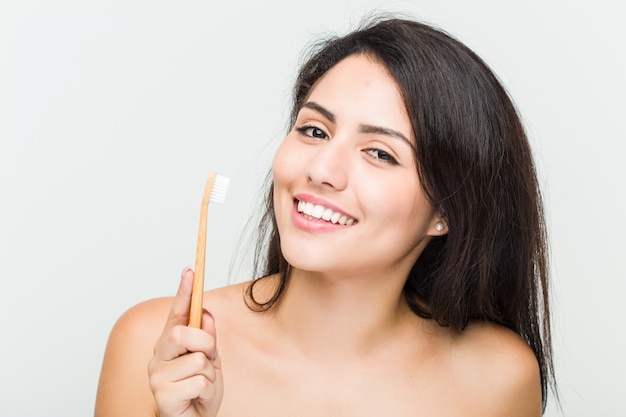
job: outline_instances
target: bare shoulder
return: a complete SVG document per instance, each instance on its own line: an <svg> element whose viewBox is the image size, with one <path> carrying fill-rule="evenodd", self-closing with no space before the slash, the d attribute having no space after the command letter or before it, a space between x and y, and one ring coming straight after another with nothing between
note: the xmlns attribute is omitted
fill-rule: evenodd
<svg viewBox="0 0 626 417"><path fill-rule="evenodd" d="M260 314L250 307L248 289L254 289L254 300L268 300L275 291L278 281L278 276L274 275L265 277L255 281L255 285L250 287L251 281L247 281L223 287L213 290L205 292L204 303L204 307L214 316L218 332L223 328L232 331L242 328L246 328L248 332L250 324L263 320L264 315Z"/></svg>
<svg viewBox="0 0 626 417"><path fill-rule="evenodd" d="M245 294L245 289L248 283L239 283L215 289L205 292L204 299L204 307L214 315L222 316L226 317L232 314L245 311L245 304L244 300Z"/></svg>
<svg viewBox="0 0 626 417"><path fill-rule="evenodd" d="M540 416L542 412L541 381L538 362L532 350L522 338L510 329L491 323L471 323L463 332L454 337L452 353L453 369L455 369L455 382L460 383L462 399L467 409L476 410L476 415L520 417Z"/></svg>
<svg viewBox="0 0 626 417"><path fill-rule="evenodd" d="M155 343L162 333L174 299L174 296L151 299L140 303L130 308L119 317L110 333L105 352L97 392L95 410L95 417L119 415L152 416L158 415L149 384L147 368L152 357ZM204 306L216 316L228 317L238 308L231 305L236 304L237 294L243 294L242 284L206 291Z"/></svg>
<svg viewBox="0 0 626 417"><path fill-rule="evenodd" d="M154 416L156 412L151 392L149 388L147 370L148 362L152 356L153 346L162 329L169 310L170 298L160 298L143 302L129 309L117 320L110 333L104 356L97 393L95 408L95 417L104 416L120 415L126 413L139 416Z"/></svg>
<svg viewBox="0 0 626 417"><path fill-rule="evenodd" d="M129 337L139 341L150 338L150 335L156 333L157 337L166 320L173 298L174 297L163 297L144 301L132 307L122 314L115 324L110 337L119 336L124 336L125 339ZM143 330L138 332L139 328Z"/></svg>
<svg viewBox="0 0 626 417"><path fill-rule="evenodd" d="M119 337L125 345L130 345L129 341L138 342L133 347L137 347L146 344L150 344L150 351L161 332L168 316L174 296L151 299L140 303L132 307L122 314L115 324L111 333L110 341L116 342ZM215 315L226 317L238 310L244 305L243 298L245 284L237 284L206 291L204 295L204 307Z"/></svg>
<svg viewBox="0 0 626 417"><path fill-rule="evenodd" d="M174 296L151 299L140 303L132 307L122 314L113 327L107 347L118 348L128 354L134 351L152 354L154 344L161 333L165 324L174 299ZM214 315L225 318L230 317L238 310L242 311L244 284L237 284L206 291L204 295L204 307Z"/></svg>
<svg viewBox="0 0 626 417"><path fill-rule="evenodd" d="M249 348L256 345L254 341L260 335L266 335L260 329L266 329L266 315L260 314L249 306L247 292L249 282L245 282L205 292L204 307L214 316L217 335L217 342L223 364L228 363L228 359L236 352L242 355L242 341L246 341L243 345ZM244 354L250 354L247 350Z"/></svg>
<svg viewBox="0 0 626 417"><path fill-rule="evenodd" d="M95 411L95 417L119 415L153 416L157 413L152 394L150 390L147 370L148 364L153 355L154 344L161 333L165 324L174 297L163 297L144 301L130 308L119 317L112 329L109 336L102 365L96 398Z"/></svg>

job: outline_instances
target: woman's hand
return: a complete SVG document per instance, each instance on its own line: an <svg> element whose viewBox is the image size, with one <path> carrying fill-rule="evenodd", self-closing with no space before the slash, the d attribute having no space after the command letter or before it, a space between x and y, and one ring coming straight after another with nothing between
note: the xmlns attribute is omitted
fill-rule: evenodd
<svg viewBox="0 0 626 417"><path fill-rule="evenodd" d="M201 329L188 327L193 277L193 271L188 268L183 271L180 285L168 317L164 330L154 346L154 357L150 360L148 369L150 386L161 417L175 416L192 417L198 416L215 417L219 409L223 393L223 384L221 365L216 346L216 333L214 319L207 310L203 311Z"/></svg>

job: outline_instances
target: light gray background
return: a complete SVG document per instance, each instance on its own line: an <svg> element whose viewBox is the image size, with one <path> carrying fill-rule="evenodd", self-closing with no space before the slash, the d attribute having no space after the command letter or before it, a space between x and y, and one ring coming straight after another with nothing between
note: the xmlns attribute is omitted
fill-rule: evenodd
<svg viewBox="0 0 626 417"><path fill-rule="evenodd" d="M291 1L47 1L17 0L1 2L0 11L0 376L0 416L83 416L92 414L99 369L108 333L120 313L144 299L174 294L182 267L193 263L200 202L207 173L212 169L232 179L225 206L211 206L207 288L249 278L248 262L240 260L229 282L229 266L246 219L255 213L259 187L284 132L289 90L302 47L318 33L346 30L359 20L364 12L375 8L408 12L449 31L470 46L492 66L512 94L523 115L535 151L546 200L552 252L554 328L556 367L565 416L626 416L624 337L626 277L623 258L626 231L624 193L625 166L626 30L617 1L349 1L345 0ZM562 415L551 405L547 416ZM236 259L244 259L249 252L243 249Z"/></svg>

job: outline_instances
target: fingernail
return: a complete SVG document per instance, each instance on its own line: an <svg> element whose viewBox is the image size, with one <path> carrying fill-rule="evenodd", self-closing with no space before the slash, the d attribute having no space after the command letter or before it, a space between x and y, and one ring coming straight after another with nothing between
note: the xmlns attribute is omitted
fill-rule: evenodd
<svg viewBox="0 0 626 417"><path fill-rule="evenodd" d="M189 265L185 267L181 273L181 279L185 276L186 272L190 271L191 269L192 271L192 267Z"/></svg>

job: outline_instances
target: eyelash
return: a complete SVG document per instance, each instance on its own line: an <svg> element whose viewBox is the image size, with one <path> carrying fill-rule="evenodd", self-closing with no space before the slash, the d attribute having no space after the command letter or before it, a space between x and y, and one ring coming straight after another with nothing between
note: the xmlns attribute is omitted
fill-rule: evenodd
<svg viewBox="0 0 626 417"><path fill-rule="evenodd" d="M369 148L364 151L370 156L385 164L398 165L397 160L389 153L385 151L375 148Z"/></svg>
<svg viewBox="0 0 626 417"><path fill-rule="evenodd" d="M323 130L318 127L309 125L304 125L300 127L295 128L297 129L295 130L306 136L315 139L327 139L328 135ZM317 131L322 133L324 137L320 137L312 135L306 132L310 130L317 130Z"/></svg>
<svg viewBox="0 0 626 417"><path fill-rule="evenodd" d="M385 151L375 148L368 148L363 151L369 156L384 164L398 165L397 160L389 153ZM327 139L328 135L323 130L318 127L309 125L303 125L294 129L304 135L313 139L319 140L320 139ZM311 130L314 130L323 135L323 137L316 136L312 133L306 133Z"/></svg>

